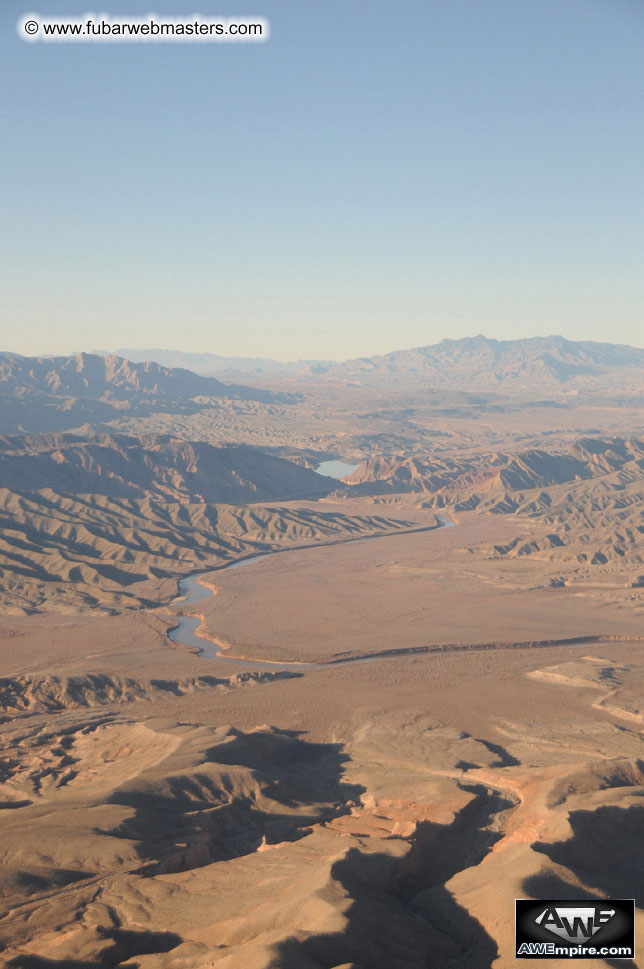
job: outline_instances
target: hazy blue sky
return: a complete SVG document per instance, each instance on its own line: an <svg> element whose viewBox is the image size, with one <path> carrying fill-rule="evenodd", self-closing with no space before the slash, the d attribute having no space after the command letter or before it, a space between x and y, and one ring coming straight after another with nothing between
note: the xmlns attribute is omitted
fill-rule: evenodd
<svg viewBox="0 0 644 969"><path fill-rule="evenodd" d="M499 338L546 334L644 345L644 0L325 0L103 0L99 5L83 0L2 0L0 23L3 223L1 348L28 353L153 346L288 358L366 355L480 332ZM262 15L270 20L273 35L266 45L26 44L16 36L15 21L27 11L70 16L93 10L119 14Z"/></svg>

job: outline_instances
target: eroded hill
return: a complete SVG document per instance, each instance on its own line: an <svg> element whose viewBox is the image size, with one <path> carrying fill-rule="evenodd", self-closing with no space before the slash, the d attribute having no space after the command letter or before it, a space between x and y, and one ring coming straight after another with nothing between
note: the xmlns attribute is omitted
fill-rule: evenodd
<svg viewBox="0 0 644 969"><path fill-rule="evenodd" d="M27 493L48 489L74 498L81 494L105 495L116 498L159 498L167 500L230 501L282 500L294 497L317 497L328 494L333 487L329 480L306 468L250 447L191 442L160 435L150 435L140 438L117 435L80 436L50 434L25 437L0 437L0 485L11 490Z"/></svg>
<svg viewBox="0 0 644 969"><path fill-rule="evenodd" d="M334 482L306 468L249 447L220 446L156 436L143 438L103 435L88 438L55 434L23 438L0 437L0 602L9 610L121 608L162 601L173 593L172 584L166 588L159 582L197 569L218 566L255 551L376 534L411 526L408 518L375 514L289 503L325 496L334 490Z"/></svg>
<svg viewBox="0 0 644 969"><path fill-rule="evenodd" d="M584 438L573 441L565 451L531 449L526 451L378 458L365 463L347 479L351 493L385 495L408 493L420 495L423 507L451 509L457 515L464 512L510 516L520 522L520 534L512 539L471 549L472 554L498 559L532 561L523 581L528 587L543 583L555 586L596 587L603 589L637 589L644 586L644 440L633 438Z"/></svg>
<svg viewBox="0 0 644 969"><path fill-rule="evenodd" d="M637 439L599 439L584 438L574 441L565 451L536 448L508 452L454 453L431 453L425 455L378 457L364 463L346 479L358 493L367 494L411 492L431 494L440 503L457 505L466 500L471 508L482 500L482 496L503 490L518 491L599 477L621 470L644 471L644 441Z"/></svg>

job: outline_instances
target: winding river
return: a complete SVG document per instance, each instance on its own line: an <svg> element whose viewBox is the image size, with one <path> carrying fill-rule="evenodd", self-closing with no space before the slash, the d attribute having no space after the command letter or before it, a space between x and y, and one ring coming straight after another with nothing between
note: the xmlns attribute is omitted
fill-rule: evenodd
<svg viewBox="0 0 644 969"><path fill-rule="evenodd" d="M246 668L293 669L319 668L330 664L321 664L296 662L284 663L235 658L227 654L220 644L198 633L202 620L201 616L177 614L178 624L167 634L173 642L197 649L201 656L212 658L234 665L242 665ZM179 580L179 593L181 598L174 601L182 610L209 599L216 594L214 590L200 582L203 576L212 576L214 572L249 566L271 555L280 554L287 554L289 550L276 551L252 556L215 570L200 572ZM435 515L441 527L450 527L457 524L445 515ZM375 657L363 657L345 660L349 663L370 661ZM319 548L329 548L327 544ZM400 534L395 532L387 534Z"/></svg>

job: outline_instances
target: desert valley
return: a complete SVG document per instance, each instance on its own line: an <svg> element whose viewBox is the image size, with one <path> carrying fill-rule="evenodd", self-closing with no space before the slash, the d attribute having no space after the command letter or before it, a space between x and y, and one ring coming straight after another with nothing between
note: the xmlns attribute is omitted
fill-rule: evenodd
<svg viewBox="0 0 644 969"><path fill-rule="evenodd" d="M90 969L507 969L514 964L514 899L635 898L639 952L644 938L644 350L554 337L495 342L482 336L342 362L241 359L151 350L36 358L0 353L0 857L0 958L6 967ZM641 959L586 959L588 967L644 965ZM570 960L534 960L537 966L565 966Z"/></svg>

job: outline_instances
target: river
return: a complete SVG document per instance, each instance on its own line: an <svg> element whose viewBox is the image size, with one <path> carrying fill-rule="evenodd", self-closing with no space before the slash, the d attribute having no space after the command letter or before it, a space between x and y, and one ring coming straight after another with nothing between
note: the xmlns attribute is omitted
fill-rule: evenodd
<svg viewBox="0 0 644 969"><path fill-rule="evenodd" d="M219 644L197 633L202 621L201 617L177 613L178 625L168 633L169 638L174 642L198 649L200 655L247 668L297 669L316 668L326 664L300 663L296 662L284 663L242 659L229 656ZM212 576L220 571L249 566L271 555L278 554L286 554L288 549L251 556L218 569L197 573L179 580L179 593L182 598L174 602L183 609L204 601L215 595L215 591L200 581L203 576ZM445 515L435 515L441 527L450 527L457 524ZM357 658L346 662L363 662L366 660ZM328 545L321 545L320 548L328 548Z"/></svg>

